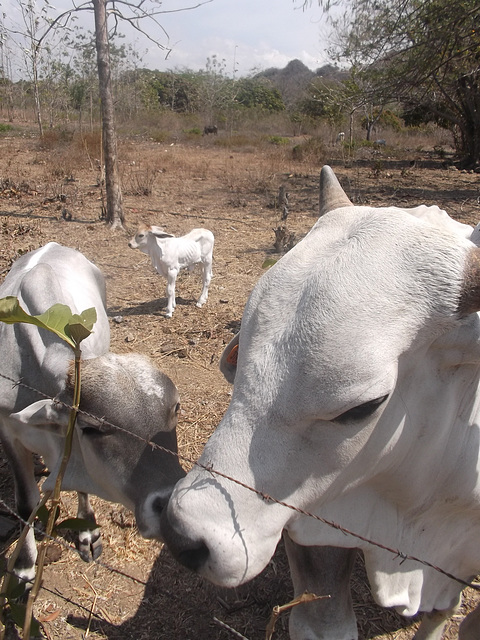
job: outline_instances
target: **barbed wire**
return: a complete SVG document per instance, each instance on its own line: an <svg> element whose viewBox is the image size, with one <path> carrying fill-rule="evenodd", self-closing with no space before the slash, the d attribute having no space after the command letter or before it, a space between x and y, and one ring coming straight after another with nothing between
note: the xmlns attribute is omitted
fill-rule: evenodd
<svg viewBox="0 0 480 640"><path fill-rule="evenodd" d="M24 519L2 499L0 497L0 505L14 518L22 525L30 528L38 535L51 541L59 544L68 551L75 552L80 558L81 555L77 548L63 539L56 536L47 534L46 532L34 523L29 523ZM147 583L108 564L97 559L92 561L102 567L113 573L129 579L143 586L147 586ZM14 574L19 581L23 580ZM26 583L30 580L26 579L22 581Z"/></svg>
<svg viewBox="0 0 480 640"><path fill-rule="evenodd" d="M77 409L79 413L97 421L102 424L127 434L141 441L152 448L174 456L182 461L202 469L213 475L221 477L257 495L266 502L277 504L294 511L300 515L314 519L347 535L353 537L365 543L390 553L396 558L401 558L401 564L407 560L419 563L443 575L465 587L469 587L480 592L480 585L476 583L462 579L428 561L406 553L398 549L394 549L360 534L353 532L337 523L280 500L226 474L215 469L210 465L205 465L188 457L161 446L109 421L104 418L100 418L81 409ZM1 377L11 382L16 386L21 386L30 390L45 398L53 401L70 410L74 409L71 405L57 398L52 397L20 380L16 380L0 372Z"/></svg>

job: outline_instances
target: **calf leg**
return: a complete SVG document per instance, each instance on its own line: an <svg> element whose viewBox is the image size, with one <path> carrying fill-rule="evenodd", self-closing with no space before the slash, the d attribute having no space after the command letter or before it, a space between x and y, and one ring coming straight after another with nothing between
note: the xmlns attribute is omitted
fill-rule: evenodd
<svg viewBox="0 0 480 640"><path fill-rule="evenodd" d="M167 299L166 317L171 318L173 314L176 305L175 300L175 286L178 270L174 269L168 269L167 280Z"/></svg>
<svg viewBox="0 0 480 640"><path fill-rule="evenodd" d="M100 532L98 528L78 532L78 550L81 557L84 561L89 562L96 559L101 555L102 547ZM78 509L77 514L78 518L84 519L96 524L95 514L90 503L88 494L82 492L78 492Z"/></svg>
<svg viewBox="0 0 480 640"><path fill-rule="evenodd" d="M202 307L208 299L208 291L212 276L212 261L210 257L209 259L205 259L205 261L201 263L202 271L202 278L203 286L201 294L196 304L197 307Z"/></svg>
<svg viewBox="0 0 480 640"><path fill-rule="evenodd" d="M306 591L321 596L330 596L320 600L295 606L290 615L289 627L291 640L355 640L359 637L351 598L349 582L357 550L315 546L309 547L301 546L293 542L285 531L284 538L294 589L295 598Z"/></svg>

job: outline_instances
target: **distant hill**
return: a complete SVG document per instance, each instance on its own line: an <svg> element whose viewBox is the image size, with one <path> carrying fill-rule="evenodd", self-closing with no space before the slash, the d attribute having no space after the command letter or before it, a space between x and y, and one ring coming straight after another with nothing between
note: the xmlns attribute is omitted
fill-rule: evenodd
<svg viewBox="0 0 480 640"><path fill-rule="evenodd" d="M270 68L255 75L256 78L266 78L280 92L286 106L291 105L302 99L309 83L315 78L320 76L325 78L341 80L345 78L348 73L333 65L328 64L323 66L315 71L311 70L298 59L294 59L287 64L283 69L275 68Z"/></svg>

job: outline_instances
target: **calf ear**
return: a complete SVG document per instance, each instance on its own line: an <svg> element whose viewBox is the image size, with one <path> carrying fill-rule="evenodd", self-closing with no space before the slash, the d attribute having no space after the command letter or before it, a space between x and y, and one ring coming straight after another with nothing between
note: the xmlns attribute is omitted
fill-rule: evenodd
<svg viewBox="0 0 480 640"><path fill-rule="evenodd" d="M47 399L35 402L18 412L12 413L10 417L24 424L41 428L48 430L54 430L60 434L65 434L69 416L68 411L60 404L52 400Z"/></svg>
<svg viewBox="0 0 480 640"><path fill-rule="evenodd" d="M165 238L174 237L174 235L166 232L160 227L156 226L152 226L150 227L152 234L156 237L161 238Z"/></svg>
<svg viewBox="0 0 480 640"><path fill-rule="evenodd" d="M220 369L226 379L229 383L233 384L236 373L239 343L239 334L237 334L223 351L220 361Z"/></svg>

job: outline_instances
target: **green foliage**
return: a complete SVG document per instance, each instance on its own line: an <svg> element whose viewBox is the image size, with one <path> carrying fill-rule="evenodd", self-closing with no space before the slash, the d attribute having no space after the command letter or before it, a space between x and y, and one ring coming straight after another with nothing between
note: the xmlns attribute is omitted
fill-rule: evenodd
<svg viewBox="0 0 480 640"><path fill-rule="evenodd" d="M300 111L311 118L323 119L334 126L339 126L344 117L346 98L348 91L347 86L344 82L332 81L327 81L319 77L310 84L307 91L307 96L300 102Z"/></svg>
<svg viewBox="0 0 480 640"><path fill-rule="evenodd" d="M292 156L294 160L302 161L307 159L313 162L322 163L326 157L327 151L323 138L315 136L312 136L303 142L296 145L292 150Z"/></svg>
<svg viewBox="0 0 480 640"><path fill-rule="evenodd" d="M237 133L230 136L220 137L216 138L213 145L223 148L229 148L254 147L261 146L259 139L255 138L254 136Z"/></svg>
<svg viewBox="0 0 480 640"><path fill-rule="evenodd" d="M163 107L179 113L194 113L198 108L198 97L200 80L199 75L189 71L174 73L176 72L160 72L156 71L151 73L148 85L149 89L156 95L157 102L157 106Z"/></svg>
<svg viewBox="0 0 480 640"><path fill-rule="evenodd" d="M149 136L153 139L152 140L158 143L162 143L166 142L171 139L170 138L170 134L164 131L160 130L156 131L155 131Z"/></svg>
<svg viewBox="0 0 480 640"><path fill-rule="evenodd" d="M62 521L56 523L55 528L57 530L68 530L80 532L82 531L93 530L100 528L98 524L92 521L81 518L67 518Z"/></svg>
<svg viewBox="0 0 480 640"><path fill-rule="evenodd" d="M62 459L55 483L52 499L52 506L50 510L45 508L46 496L28 520L32 523L37 514L46 521L46 536L50 538L55 532L55 524L58 517L61 487L66 468L70 457L74 427L80 401L80 343L91 334L97 316L95 308L90 308L79 314L74 314L67 305L55 304L42 314L33 316L24 311L15 296L0 298L0 321L7 324L24 323L31 324L54 333L72 347L75 355L73 404L70 414ZM15 602L16 585L9 572L4 575L0 597L0 626L2 625L4 616L9 615L15 623L23 629L23 638L29 638L31 634L38 635L40 628L32 613L33 605L40 588L46 550L46 541L44 541L38 555L37 570L35 580L26 605ZM9 559L8 568L10 572L13 564L23 543L28 524L17 544L17 548Z"/></svg>
<svg viewBox="0 0 480 640"><path fill-rule="evenodd" d="M403 123L401 119L394 112L389 109L382 110L374 109L372 114L370 117L375 123L384 127L389 127L393 130L397 132L401 131ZM362 127L366 129L368 125L368 119L366 115L361 121Z"/></svg>
<svg viewBox="0 0 480 640"><path fill-rule="evenodd" d="M285 106L279 91L271 86L264 79L246 78L238 81L236 88L236 101L240 104L247 108L260 108L272 112L285 110Z"/></svg>
<svg viewBox="0 0 480 640"><path fill-rule="evenodd" d="M32 324L40 328L50 330L66 342L74 349L78 348L81 341L90 335L92 329L97 317L95 308L91 308L84 311L80 314L73 314L67 305L55 304L44 313L37 316L31 316L22 309L17 298L13 296L9 296L4 298L0 299L0 321L8 324L12 324L20 322Z"/></svg>
<svg viewBox="0 0 480 640"><path fill-rule="evenodd" d="M348 0L344 17L336 22L339 46L337 52L339 56L350 61L356 70L356 80L363 93L366 102L384 106L393 99L405 106L407 125L430 121L446 127L454 133L458 153L462 159L462 166L475 166L480 164L480 112L477 105L480 101L480 70L478 64L480 53L480 6L477 0L426 0L422 2L415 0Z"/></svg>
<svg viewBox="0 0 480 640"><path fill-rule="evenodd" d="M27 613L27 605L22 603L14 602L9 602L9 612L11 617L14 622L18 627L23 628L25 624L25 621ZM35 637L40 636L40 623L31 615L30 622L30 633Z"/></svg>
<svg viewBox="0 0 480 640"><path fill-rule="evenodd" d="M0 123L0 133L7 133L12 131L13 129L12 125L3 123Z"/></svg>
<svg viewBox="0 0 480 640"><path fill-rule="evenodd" d="M274 258L267 258L262 264L262 268L265 269L267 269L274 265L278 260Z"/></svg>
<svg viewBox="0 0 480 640"><path fill-rule="evenodd" d="M202 134L202 130L198 127L194 127L184 130L184 133L191 136L201 136Z"/></svg>
<svg viewBox="0 0 480 640"><path fill-rule="evenodd" d="M267 141L271 144L278 146L290 144L290 140L291 139L276 135L272 135L267 137Z"/></svg>

